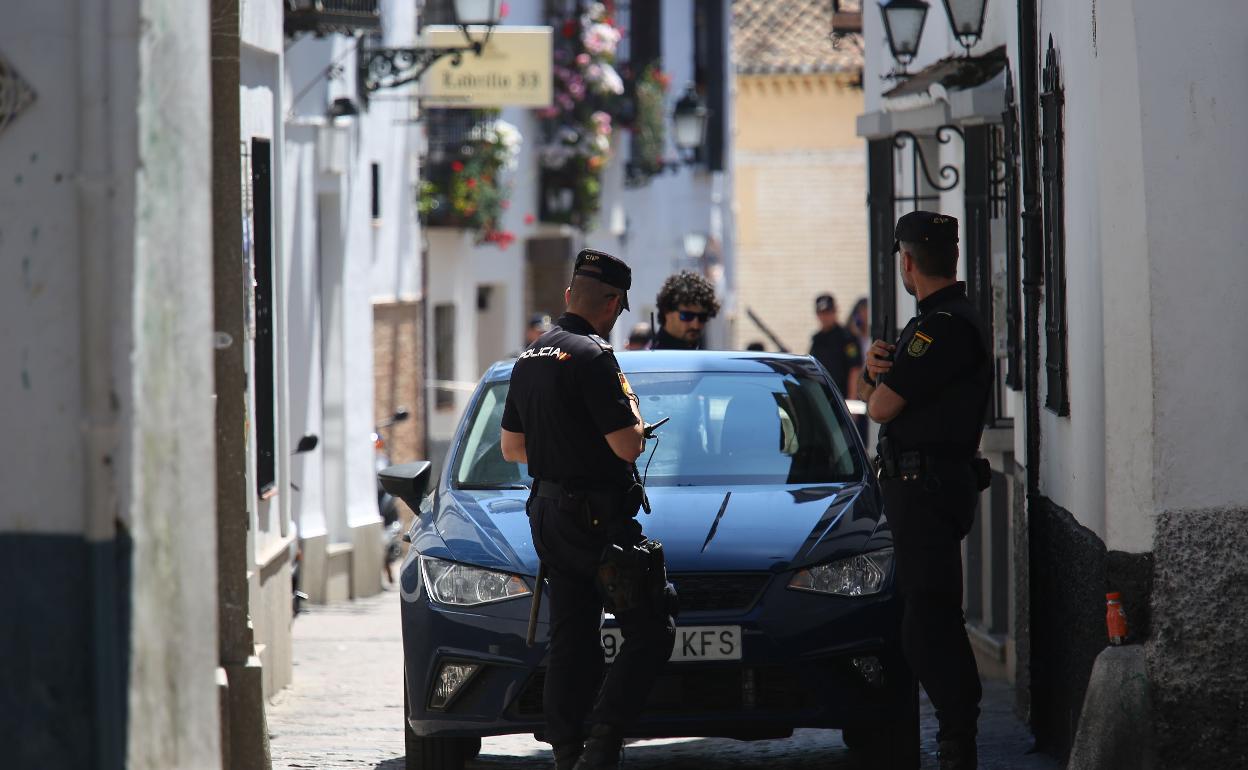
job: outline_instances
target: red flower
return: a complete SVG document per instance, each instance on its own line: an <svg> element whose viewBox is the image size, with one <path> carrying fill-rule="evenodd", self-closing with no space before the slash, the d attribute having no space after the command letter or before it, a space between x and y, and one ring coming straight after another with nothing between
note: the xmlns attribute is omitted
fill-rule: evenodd
<svg viewBox="0 0 1248 770"><path fill-rule="evenodd" d="M535 221L535 216L531 213L529 213L524 216L524 223L527 225L532 225Z"/></svg>
<svg viewBox="0 0 1248 770"><path fill-rule="evenodd" d="M570 19L564 22L562 29L562 34L567 39L572 39L576 34L576 22Z"/></svg>
<svg viewBox="0 0 1248 770"><path fill-rule="evenodd" d="M470 189L475 189L477 182L477 178L468 178L466 181L466 186Z"/></svg>
<svg viewBox="0 0 1248 770"><path fill-rule="evenodd" d="M451 167L452 171L457 172L461 172L464 168L464 164L460 161L456 160L451 163Z"/></svg>

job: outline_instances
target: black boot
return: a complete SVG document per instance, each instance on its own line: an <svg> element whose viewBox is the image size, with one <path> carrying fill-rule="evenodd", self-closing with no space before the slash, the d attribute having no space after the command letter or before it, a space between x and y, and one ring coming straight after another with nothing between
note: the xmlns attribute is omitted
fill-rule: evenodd
<svg viewBox="0 0 1248 770"><path fill-rule="evenodd" d="M939 762L940 770L977 770L977 751L974 738L969 739L951 740L940 740L938 744Z"/></svg>
<svg viewBox="0 0 1248 770"><path fill-rule="evenodd" d="M563 744L553 747L553 751L555 760L555 770L573 770L583 751L584 745L581 741L571 743Z"/></svg>
<svg viewBox="0 0 1248 770"><path fill-rule="evenodd" d="M621 763L622 737L614 728L606 725L595 725L580 757L573 770L619 770Z"/></svg>

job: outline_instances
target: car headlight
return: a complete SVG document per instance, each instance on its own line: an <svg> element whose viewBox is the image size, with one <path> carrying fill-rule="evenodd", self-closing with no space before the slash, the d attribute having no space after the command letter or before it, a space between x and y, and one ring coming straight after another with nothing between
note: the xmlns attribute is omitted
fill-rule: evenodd
<svg viewBox="0 0 1248 770"><path fill-rule="evenodd" d="M891 547L825 564L809 567L798 571L789 583L789 588L818 593L855 597L876 594L883 589L892 565L894 552Z"/></svg>
<svg viewBox="0 0 1248 770"><path fill-rule="evenodd" d="M431 598L438 603L460 606L472 606L515 598L530 594L530 589L518 575L496 571L422 555L420 559L424 583Z"/></svg>

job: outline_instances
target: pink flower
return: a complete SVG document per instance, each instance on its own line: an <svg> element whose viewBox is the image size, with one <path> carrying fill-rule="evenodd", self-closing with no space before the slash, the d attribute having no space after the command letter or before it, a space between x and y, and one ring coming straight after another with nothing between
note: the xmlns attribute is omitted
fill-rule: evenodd
<svg viewBox="0 0 1248 770"><path fill-rule="evenodd" d="M524 217L524 223L527 225L532 225L535 221L535 216L531 213L527 213Z"/></svg>

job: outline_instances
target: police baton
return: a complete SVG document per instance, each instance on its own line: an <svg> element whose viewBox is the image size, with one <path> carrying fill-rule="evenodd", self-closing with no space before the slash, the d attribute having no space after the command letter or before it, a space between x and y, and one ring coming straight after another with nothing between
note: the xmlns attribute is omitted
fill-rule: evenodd
<svg viewBox="0 0 1248 770"><path fill-rule="evenodd" d="M546 565L539 560L539 567L536 578L529 616L526 641L528 647L534 646L538 619L546 573Z"/></svg>

